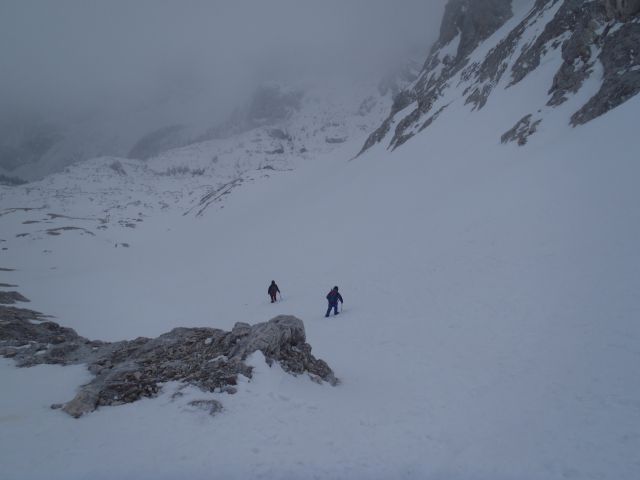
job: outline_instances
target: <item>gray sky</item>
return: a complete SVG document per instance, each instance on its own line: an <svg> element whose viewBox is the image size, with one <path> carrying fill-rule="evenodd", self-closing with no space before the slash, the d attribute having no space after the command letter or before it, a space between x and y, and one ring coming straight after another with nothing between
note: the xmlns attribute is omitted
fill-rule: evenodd
<svg viewBox="0 0 640 480"><path fill-rule="evenodd" d="M0 105L10 103L43 109L50 108L73 111L82 108L138 102L160 102L169 97L201 95L229 98L254 82L306 72L316 74L332 70L374 71L411 45L420 46L425 52L436 36L445 0L182 0L0 0Z"/></svg>

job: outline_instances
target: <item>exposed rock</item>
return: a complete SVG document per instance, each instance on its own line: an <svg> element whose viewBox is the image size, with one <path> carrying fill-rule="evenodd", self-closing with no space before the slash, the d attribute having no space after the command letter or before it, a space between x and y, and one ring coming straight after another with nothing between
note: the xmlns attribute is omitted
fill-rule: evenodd
<svg viewBox="0 0 640 480"><path fill-rule="evenodd" d="M579 110L572 116L571 121L573 125L583 124L599 116L620 105L637 94L640 90L640 24L628 22L620 26L612 33L604 33L603 46L599 58L604 68L604 79L600 90Z"/></svg>
<svg viewBox="0 0 640 480"><path fill-rule="evenodd" d="M188 215L197 210L195 216L202 216L210 205L220 202L223 197L231 192L231 191L244 183L244 179L240 177L229 182L216 189L212 189L207 193L201 197L197 204L186 211L183 215Z"/></svg>
<svg viewBox="0 0 640 480"><path fill-rule="evenodd" d="M480 2L476 0L451 0L447 3L440 31L439 44L443 46L449 43L459 34L460 40L456 56L459 61L469 55L480 43L491 35L507 21L512 15L511 0L484 0Z"/></svg>
<svg viewBox="0 0 640 480"><path fill-rule="evenodd" d="M482 62L469 65L461 73L462 79L472 82L464 91L464 95L468 95L465 104L473 104L474 109L480 109L484 107L490 94L501 79L507 68L509 58L513 55L522 36L530 24L540 18L548 4L543 1L538 0L527 16L494 47L489 52ZM513 68L517 69L518 61Z"/></svg>
<svg viewBox="0 0 640 480"><path fill-rule="evenodd" d="M631 17L631 16L640 12L640 0L601 0L605 7L608 17L613 19L614 18L625 20Z"/></svg>
<svg viewBox="0 0 640 480"><path fill-rule="evenodd" d="M188 403L188 405L207 412L209 415L213 416L217 413L222 410L222 404L215 400L211 399L209 400L195 400Z"/></svg>
<svg viewBox="0 0 640 480"><path fill-rule="evenodd" d="M333 144L338 144L343 143L348 139L345 137L326 137L325 140L326 143Z"/></svg>
<svg viewBox="0 0 640 480"><path fill-rule="evenodd" d="M382 141L388 133L393 123L393 120L396 114L413 103L416 99L414 91L405 90L396 95L393 102L390 115L385 120L381 126L377 129L368 137L359 154L360 154L367 150L374 145Z"/></svg>
<svg viewBox="0 0 640 480"><path fill-rule="evenodd" d="M501 140L503 144L510 142L517 141L518 145L522 146L526 144L528 137L535 133L539 124L542 122L541 118L532 122L532 115L528 114L516 123L515 126L502 135Z"/></svg>
<svg viewBox="0 0 640 480"><path fill-rule="evenodd" d="M29 302L29 300L18 292L14 291L4 292L6 291L0 291L0 304L13 304L17 302Z"/></svg>
<svg viewBox="0 0 640 480"><path fill-rule="evenodd" d="M392 126L397 113L415 103L415 108L397 123L394 135L390 143L390 148L396 148L414 135L413 127L423 116L427 115L448 86L448 81L467 64L469 55L480 43L491 35L512 16L511 0L488 0L481 2L474 0L450 0L447 4L441 25L439 38L432 48L415 85L411 91L403 92L396 96L390 114L380 127L369 136L361 150L360 154L385 138ZM460 40L454 56L443 55L440 50L452 43L459 34Z"/></svg>
<svg viewBox="0 0 640 480"><path fill-rule="evenodd" d="M300 319L290 316L279 316L269 321L251 326L245 323L237 323L231 332L210 328L177 328L155 339L143 338L112 343L92 341L80 336L73 330L45 320L42 315L35 311L0 306L0 356L14 358L18 366L30 366L40 364L88 364L88 370L96 376L92 381L81 387L77 395L62 407L65 412L77 418L103 405L118 405L157 395L163 382L178 381L196 386L205 391L235 393L238 374L251 378L252 368L244 362L254 352L261 351L269 365L277 361L285 371L295 375L307 373L314 381L324 381L336 386L339 382L327 364L311 355L311 347L306 341L304 326ZM204 408L211 414L218 412L221 406L208 400L195 402L191 405Z"/></svg>
<svg viewBox="0 0 640 480"><path fill-rule="evenodd" d="M592 47L597 37L596 31L598 24L591 15L574 15L574 24L572 36L562 44L563 63L554 78L552 86L549 92L552 96L547 105L554 106L561 104L566 100L568 93L576 93L593 71L594 59L592 59Z"/></svg>
<svg viewBox="0 0 640 480"><path fill-rule="evenodd" d="M586 80L594 75L598 59L604 68L604 80L599 91L571 117L571 125L583 124L623 103L640 92L640 0L535 0L520 22L503 36L484 58L469 63L469 54L512 16L510 2L461 0L450 0L446 7L439 38L432 49L412 90L406 94L402 102L394 105L388 118L369 136L360 153L387 138L393 125L395 129L389 141L389 148L396 148L433 123L443 109L443 98L453 90L461 88L464 101L475 110L482 109L497 86L505 84L503 76L511 74L506 88L514 87L540 66L545 56L560 50L562 62L549 86L547 106L555 107L565 102L570 96L580 91ZM513 129L503 135L504 141L517 140L522 146L539 124L522 119Z"/></svg>
<svg viewBox="0 0 640 480"><path fill-rule="evenodd" d="M562 48L563 63L555 76L549 92L552 96L548 102L548 106L556 106L564 102L568 93L576 93L593 71L592 47L597 41L596 31L605 18L604 8L597 2L593 1L589 2L582 0L565 0L560 7L552 20L547 23L543 31L531 45L524 49L514 64L512 71L512 80L510 86L518 83L539 66L542 58L550 49ZM556 1L547 1L543 7L547 8ZM562 41L566 35L570 35L568 39ZM539 0L538 4L544 3Z"/></svg>

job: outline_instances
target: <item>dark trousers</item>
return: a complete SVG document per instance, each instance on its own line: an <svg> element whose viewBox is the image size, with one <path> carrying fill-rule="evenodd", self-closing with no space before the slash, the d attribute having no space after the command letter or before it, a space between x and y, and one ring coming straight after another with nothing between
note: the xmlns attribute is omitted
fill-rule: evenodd
<svg viewBox="0 0 640 480"><path fill-rule="evenodd" d="M277 299L276 294L277 296L277 293L273 293L271 294L270 295L271 299L271 303L275 303Z"/></svg>
<svg viewBox="0 0 640 480"><path fill-rule="evenodd" d="M334 315L336 315L339 313L338 310L338 304L337 302L333 304L330 303L327 310L325 317L328 317L330 314L332 307L334 311Z"/></svg>

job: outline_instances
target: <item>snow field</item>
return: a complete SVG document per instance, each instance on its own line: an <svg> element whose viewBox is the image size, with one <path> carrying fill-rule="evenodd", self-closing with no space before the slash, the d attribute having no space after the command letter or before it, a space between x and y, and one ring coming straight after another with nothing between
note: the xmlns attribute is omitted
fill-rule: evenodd
<svg viewBox="0 0 640 480"><path fill-rule="evenodd" d="M544 98L534 76L519 104L515 88L493 95L484 110L471 114L460 102L452 104L430 128L391 154L380 146L349 162L362 143L355 140L292 171L259 178L228 195L224 202L197 219L171 211L157 213L120 240L132 243L128 250L73 235L46 240L52 253L41 256L42 243L26 242L12 248L14 272L3 274L34 302L30 307L56 316L84 336L109 340L157 335L176 326L209 326L230 329L236 321L260 322L284 312L303 318L314 354L326 360L343 383L334 388L284 374L277 366L268 368L257 354L254 379L243 381L236 396L187 390L184 397L170 399L177 386L168 384L159 398L97 411L77 421L47 406L73 397L73 386L87 379L82 367L17 369L2 361L2 382L10 386L2 398L1 460L9 478L240 478L635 479L640 473L640 386L637 369L640 347L638 284L640 231L636 122L639 98L576 130L565 125L574 100L550 113L525 148L499 145L499 135ZM346 301L341 316L324 319L326 292L337 283ZM225 410L214 417L187 409L188 399L217 398ZM270 306L266 290L271 279L278 281L285 301ZM535 75L549 75L557 66L549 64ZM587 84L577 95L586 95L594 85ZM49 381L34 393L34 382Z"/></svg>

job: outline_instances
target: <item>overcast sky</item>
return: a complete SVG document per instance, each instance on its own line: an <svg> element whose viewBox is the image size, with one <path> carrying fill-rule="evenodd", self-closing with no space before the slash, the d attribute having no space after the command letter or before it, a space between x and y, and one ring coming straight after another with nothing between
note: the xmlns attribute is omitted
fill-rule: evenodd
<svg viewBox="0 0 640 480"><path fill-rule="evenodd" d="M170 93L174 95L202 92L225 94L259 80L283 79L302 71L322 72L352 68L359 71L373 70L393 58L397 59L410 44L426 50L436 36L445 0L181 0L0 0L0 103L73 109L113 102L153 101Z"/></svg>

